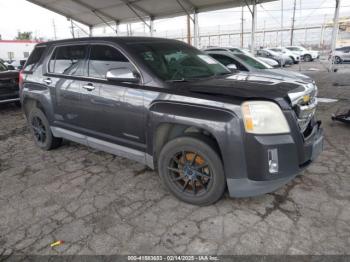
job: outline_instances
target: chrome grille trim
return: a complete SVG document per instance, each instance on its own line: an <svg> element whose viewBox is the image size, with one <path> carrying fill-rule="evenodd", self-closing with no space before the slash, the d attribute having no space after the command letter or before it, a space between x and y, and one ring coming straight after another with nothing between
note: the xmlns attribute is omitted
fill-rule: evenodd
<svg viewBox="0 0 350 262"><path fill-rule="evenodd" d="M289 96L290 99L294 110L297 117L299 128L303 134L306 130L311 120L315 114L317 105L318 104L317 97L317 86L314 84L309 84L304 86L305 90L301 92L294 93L290 93ZM304 96L308 96L310 97L309 101L305 102L304 100Z"/></svg>

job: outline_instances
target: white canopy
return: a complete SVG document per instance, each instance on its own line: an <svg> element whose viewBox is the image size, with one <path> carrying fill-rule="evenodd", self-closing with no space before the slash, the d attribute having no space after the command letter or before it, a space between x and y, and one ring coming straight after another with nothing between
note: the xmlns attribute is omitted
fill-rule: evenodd
<svg viewBox="0 0 350 262"><path fill-rule="evenodd" d="M173 17L195 12L200 12L217 10L227 8L236 7L266 2L274 1L276 0L26 0L76 21L91 27L109 22L126 23L133 22L139 20L145 22L146 19L156 19Z"/></svg>

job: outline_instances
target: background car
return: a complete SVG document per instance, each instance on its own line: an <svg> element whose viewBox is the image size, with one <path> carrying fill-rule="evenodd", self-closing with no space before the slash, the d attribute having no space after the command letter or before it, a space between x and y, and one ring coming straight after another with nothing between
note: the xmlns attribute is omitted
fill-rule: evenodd
<svg viewBox="0 0 350 262"><path fill-rule="evenodd" d="M286 46L288 47L284 47L289 50L295 54L298 55L300 55L301 59L307 62L310 62L314 60L319 58L320 55L318 51L308 50L305 48L301 46Z"/></svg>
<svg viewBox="0 0 350 262"><path fill-rule="evenodd" d="M256 56L259 57L263 57L273 59L280 64L278 65L281 66L293 65L293 60L288 56L284 54L275 52L271 50L267 49L261 49L256 52Z"/></svg>
<svg viewBox="0 0 350 262"><path fill-rule="evenodd" d="M11 65L16 69L14 70L19 70L23 69L23 67L26 62L26 60L22 59L20 60L15 60L10 63L10 65Z"/></svg>
<svg viewBox="0 0 350 262"><path fill-rule="evenodd" d="M279 69L274 68L260 61L254 57L244 54L233 54L232 52L222 51L206 51L206 53L221 63L231 69L235 68L240 71L244 71L253 72L266 75L269 77L279 78L280 80L293 81L301 81L309 83L314 83L313 79L305 75L296 72Z"/></svg>
<svg viewBox="0 0 350 262"><path fill-rule="evenodd" d="M344 46L346 47L337 48L335 49L334 58L334 63L337 64L341 64L341 63L350 61L350 46ZM332 53L331 52L329 59L331 59L332 55Z"/></svg>
<svg viewBox="0 0 350 262"><path fill-rule="evenodd" d="M250 56L254 56L253 55L250 51L250 50L242 48L223 47L211 47L204 50L205 51L226 51L234 53L250 55ZM255 57L259 60L273 67L280 67L279 62L273 59L265 57Z"/></svg>
<svg viewBox="0 0 350 262"><path fill-rule="evenodd" d="M300 55L298 54L296 54L285 48L277 47L275 48L269 48L269 50L276 51L274 52L281 53L287 55L292 59L294 64L298 64L300 61Z"/></svg>
<svg viewBox="0 0 350 262"><path fill-rule="evenodd" d="M4 103L8 103L15 102L19 105L19 99L19 72L17 71L9 70L7 66L4 63L0 62L0 104Z"/></svg>

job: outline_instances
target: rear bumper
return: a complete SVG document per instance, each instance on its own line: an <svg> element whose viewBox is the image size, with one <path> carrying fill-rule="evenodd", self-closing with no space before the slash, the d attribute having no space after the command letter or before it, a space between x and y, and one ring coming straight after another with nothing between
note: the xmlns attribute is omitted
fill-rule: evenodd
<svg viewBox="0 0 350 262"><path fill-rule="evenodd" d="M293 179L316 159L322 151L324 138L322 128L318 125L316 125L311 139L303 145L303 153L307 156L306 161L300 164L300 155L299 157L300 148L297 148L297 144L291 135L263 136L253 136L248 138L248 142L246 155L247 169L248 177L238 178L227 178L227 184L230 197L248 197L261 195L267 193L273 192ZM277 152L278 166L278 172L274 173L270 173L269 158L269 153L272 149Z"/></svg>

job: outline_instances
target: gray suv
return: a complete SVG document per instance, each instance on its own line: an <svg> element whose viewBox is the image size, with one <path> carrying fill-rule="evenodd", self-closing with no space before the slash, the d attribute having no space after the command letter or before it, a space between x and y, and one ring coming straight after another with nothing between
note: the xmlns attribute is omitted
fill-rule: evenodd
<svg viewBox="0 0 350 262"><path fill-rule="evenodd" d="M292 179L316 159L322 150L323 142L321 124L315 117L317 88L313 83L299 82L290 82L249 73L232 72L208 55L182 42L173 40L141 37L107 37L103 38L86 38L42 43L37 45L21 73L20 94L22 104L34 141L40 149L49 150L58 147L63 139L69 140L143 163L153 169L157 169L162 182L176 197L191 204L206 205L216 202L228 187L230 197L243 197L260 195L277 189Z"/></svg>

